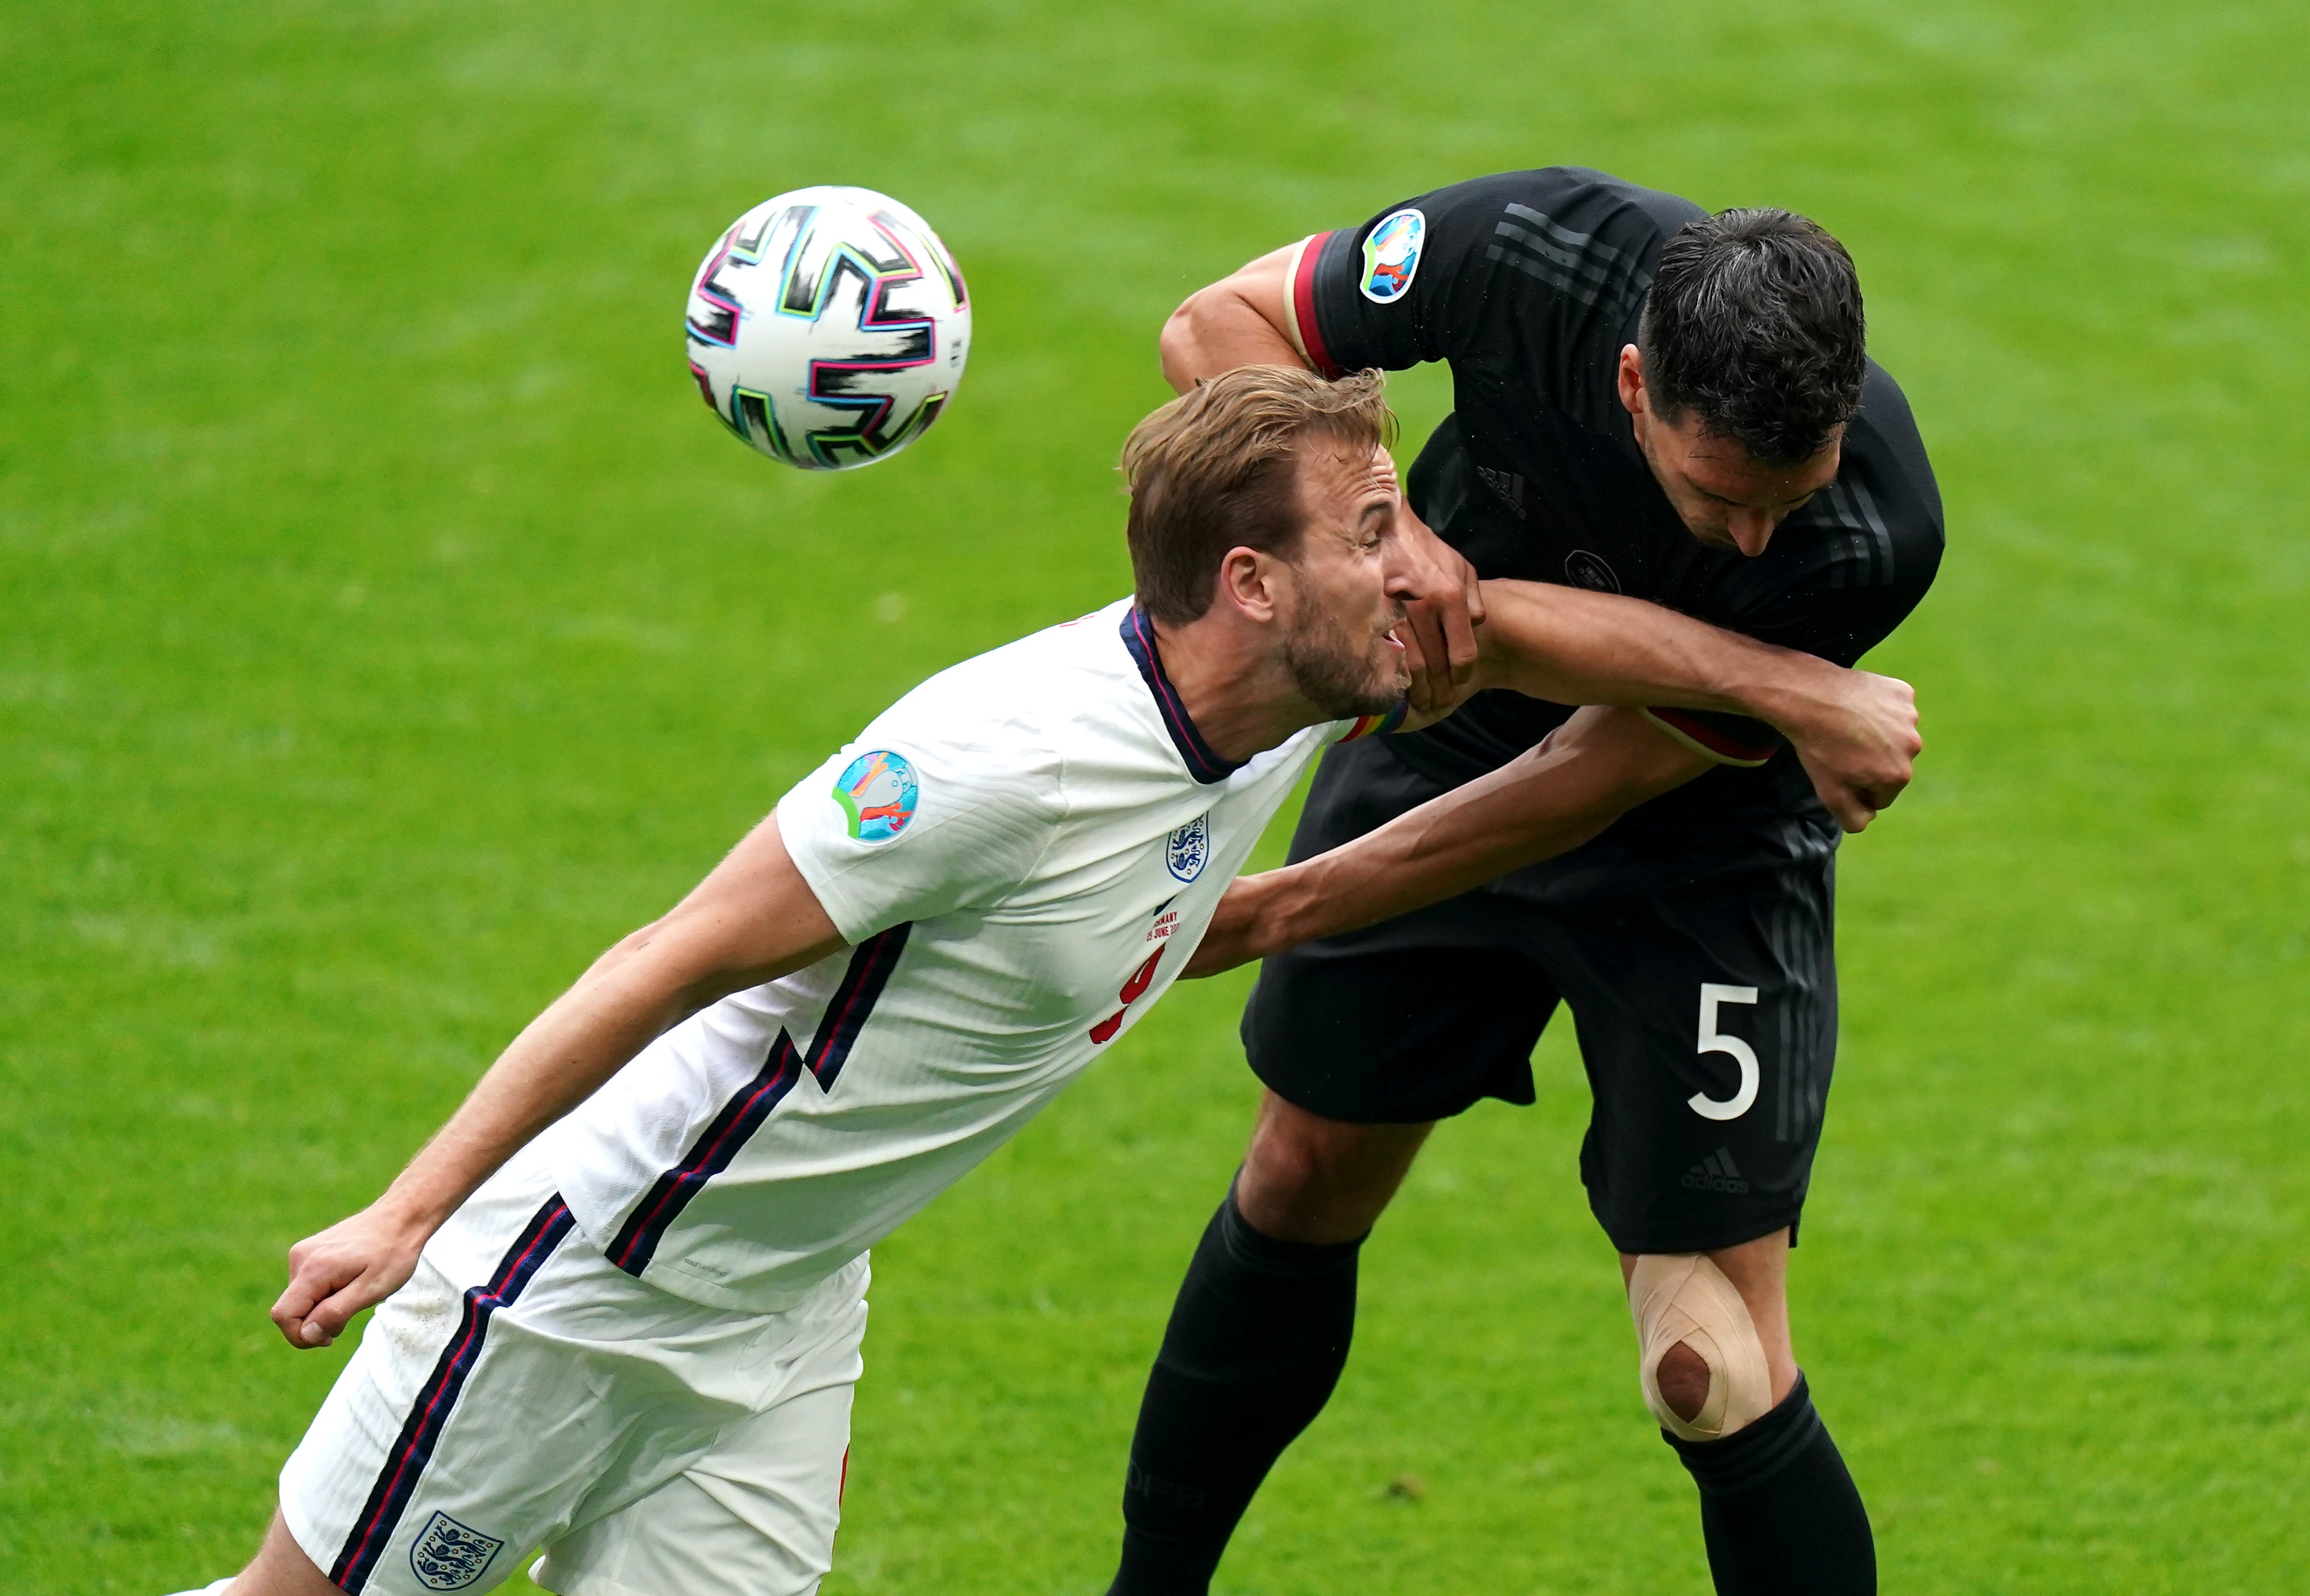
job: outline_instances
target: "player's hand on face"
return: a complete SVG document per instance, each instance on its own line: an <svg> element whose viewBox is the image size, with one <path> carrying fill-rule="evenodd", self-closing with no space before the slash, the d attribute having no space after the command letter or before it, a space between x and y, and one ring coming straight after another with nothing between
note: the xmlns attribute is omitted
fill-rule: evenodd
<svg viewBox="0 0 2310 1596"><path fill-rule="evenodd" d="M1861 832L1878 811L1892 803L1912 778L1914 760L1923 749L1914 690L1906 681L1858 670L1844 673L1838 693L1813 719L1817 724L1792 733L1792 740L1821 801L1846 832Z"/></svg>
<svg viewBox="0 0 2310 1596"><path fill-rule="evenodd" d="M427 1233L374 1205L295 1245L289 1253L290 1282L270 1313L272 1320L292 1346L308 1349L329 1345L356 1314L391 1295L412 1275Z"/></svg>
<svg viewBox="0 0 2310 1596"><path fill-rule="evenodd" d="M1407 618L1394 634L1404 645L1411 678L1409 698L1414 711L1439 716L1454 708L1472 680L1479 659L1474 629L1484 620L1481 590L1473 567L1420 521L1406 504L1402 507L1395 534L1402 542L1402 559L1416 595L1409 603Z"/></svg>

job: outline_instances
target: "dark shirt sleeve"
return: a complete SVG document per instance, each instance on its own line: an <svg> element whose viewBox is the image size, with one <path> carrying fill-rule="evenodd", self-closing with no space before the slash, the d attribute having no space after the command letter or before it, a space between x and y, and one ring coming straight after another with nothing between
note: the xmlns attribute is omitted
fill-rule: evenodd
<svg viewBox="0 0 2310 1596"><path fill-rule="evenodd" d="M1405 201L1358 226L1307 239L1294 261L1290 298L1295 331L1310 363L1327 375L1373 367L1392 370L1444 359L1461 375L1487 370L1508 386L1532 386L1564 403L1576 402L1575 376L1591 377L1632 334L1660 243L1680 224L1703 213L1689 203L1582 168L1560 167L1496 174L1443 187Z"/></svg>
<svg viewBox="0 0 2310 1596"><path fill-rule="evenodd" d="M1654 706L1641 711L1653 724L1686 746L1716 763L1751 768L1766 765L1786 742L1770 724L1738 715Z"/></svg>
<svg viewBox="0 0 2310 1596"><path fill-rule="evenodd" d="M1497 338L1488 336L1488 256L1515 174L1457 184L1406 200L1359 226L1316 235L1307 240L1293 265L1290 301L1296 329L1309 363L1328 377L1368 368L1399 369L1441 359L1459 363L1479 355L1496 353Z"/></svg>

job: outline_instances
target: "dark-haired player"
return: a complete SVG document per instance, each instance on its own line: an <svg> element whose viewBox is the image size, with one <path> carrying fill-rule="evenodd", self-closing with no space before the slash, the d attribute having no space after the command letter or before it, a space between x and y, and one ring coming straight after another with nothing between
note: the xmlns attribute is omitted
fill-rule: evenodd
<svg viewBox="0 0 2310 1596"><path fill-rule="evenodd" d="M1357 1252L1435 1123L1487 1097L1531 1103L1530 1051L1560 1002L1572 1009L1595 1106L1579 1163L1594 1213L1622 1255L1646 1403L1696 1483L1717 1591L1750 1596L1843 1596L1876 1588L1868 1518L1793 1357L1783 1286L1821 1125L1837 1031L1832 913L1837 828L1779 738L1754 721L1666 709L1585 709L1486 692L1431 731L1335 749L1324 757L1286 872L1239 883L1199 967L1322 939L1268 959L1243 1023L1251 1063L1268 1088L1244 1165L1192 1261L1148 1386L1131 1455L1118 1596L1203 1593L1236 1523L1276 1457L1323 1408L1344 1364L1353 1325ZM1180 388L1241 364L1296 359L1322 372L1448 361L1456 403L1409 474L1410 503L1477 573L1624 593L1848 665L1890 632L1923 597L1941 558L1942 509L1924 448L1899 388L1865 356L1862 294L1846 250L1811 221L1772 209L1720 213L1586 169L1550 168L1461 183L1265 256L1187 300L1163 332L1164 372ZM1436 692L1474 655L1466 616L1428 605L1411 629ZM1568 784L1587 820L1566 824Z"/></svg>

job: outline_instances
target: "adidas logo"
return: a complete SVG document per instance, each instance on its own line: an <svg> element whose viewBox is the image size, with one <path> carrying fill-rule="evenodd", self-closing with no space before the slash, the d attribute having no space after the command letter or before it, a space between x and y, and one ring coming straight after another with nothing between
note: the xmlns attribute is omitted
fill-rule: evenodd
<svg viewBox="0 0 2310 1596"><path fill-rule="evenodd" d="M1503 472L1479 464L1475 469L1480 479L1513 508L1521 513L1524 507L1525 482L1520 474Z"/></svg>
<svg viewBox="0 0 2310 1596"><path fill-rule="evenodd" d="M1688 1189L1743 1194L1750 1191L1750 1183L1740 1175L1728 1148L1722 1148L1692 1168L1680 1183Z"/></svg>

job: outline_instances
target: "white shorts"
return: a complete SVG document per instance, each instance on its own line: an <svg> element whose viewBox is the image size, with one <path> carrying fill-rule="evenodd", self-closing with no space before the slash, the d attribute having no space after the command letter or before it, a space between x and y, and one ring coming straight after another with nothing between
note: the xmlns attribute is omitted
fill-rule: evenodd
<svg viewBox="0 0 2310 1596"><path fill-rule="evenodd" d="M281 1477L285 1525L314 1564L346 1592L401 1596L494 1587L531 1548L544 1548L537 1582L568 1596L809 1596L831 1564L866 1310L867 1261L862 1255L789 1311L763 1316L714 1309L670 1296L617 1270L577 1229L539 1160L522 1158L483 1186L432 1240L413 1279L378 1309L355 1352Z"/></svg>

